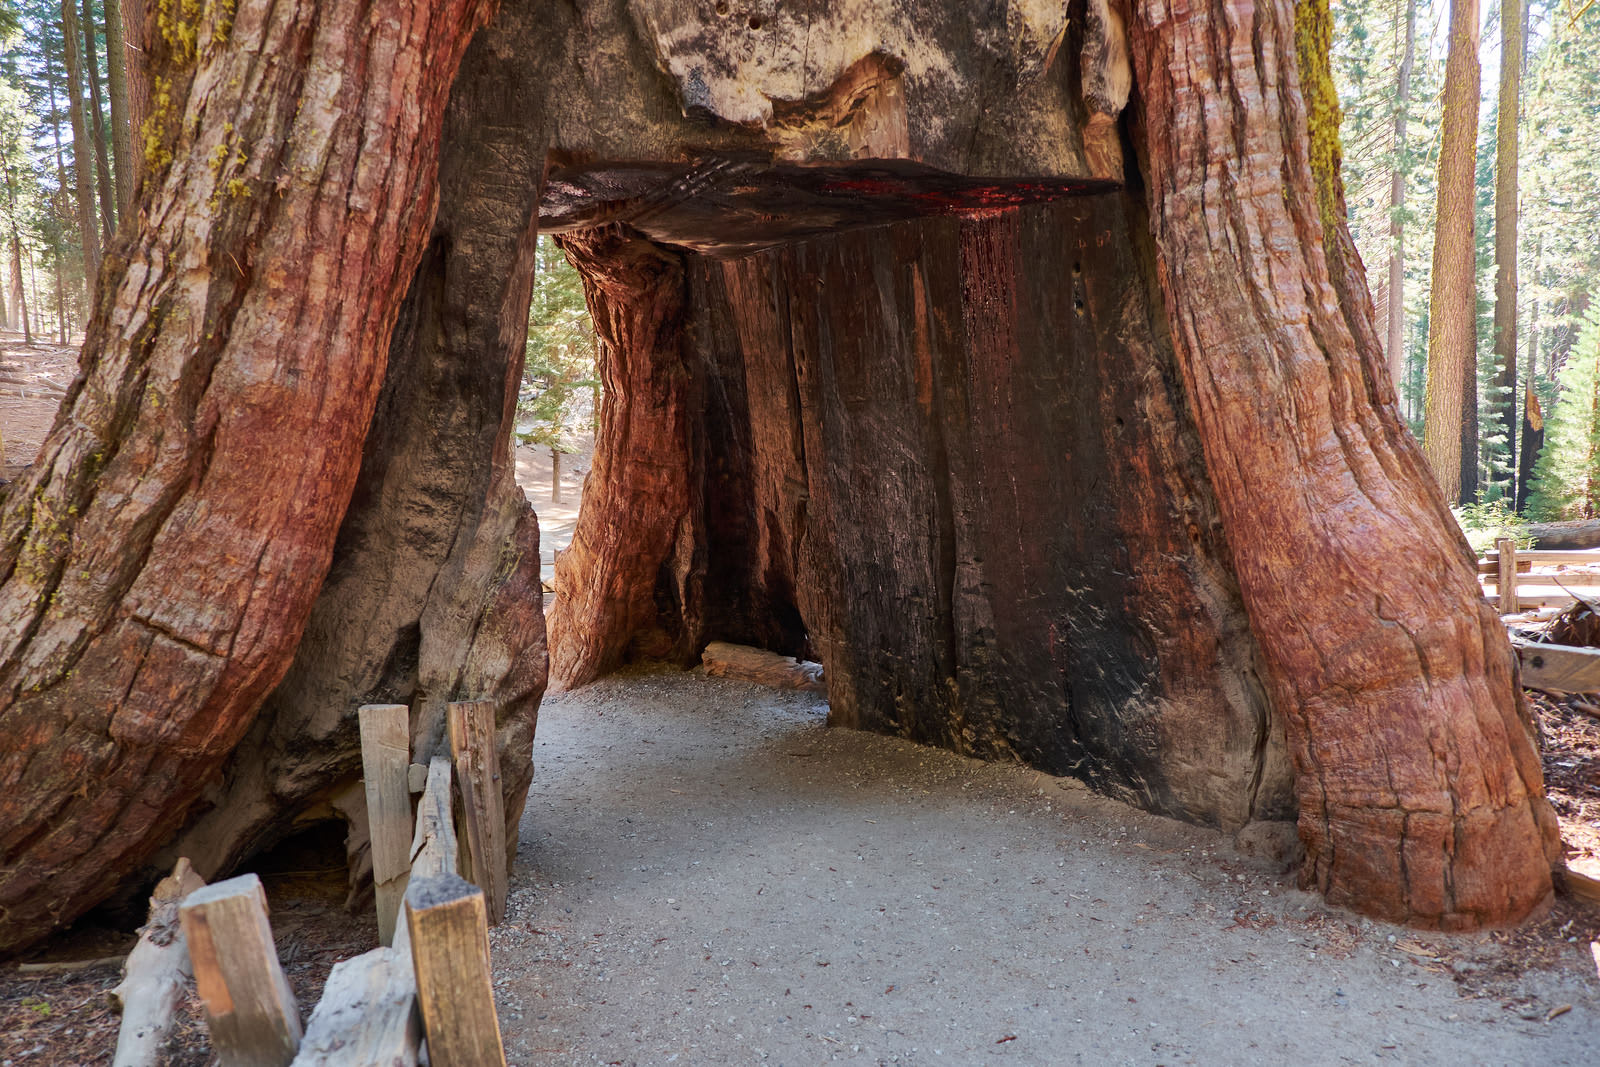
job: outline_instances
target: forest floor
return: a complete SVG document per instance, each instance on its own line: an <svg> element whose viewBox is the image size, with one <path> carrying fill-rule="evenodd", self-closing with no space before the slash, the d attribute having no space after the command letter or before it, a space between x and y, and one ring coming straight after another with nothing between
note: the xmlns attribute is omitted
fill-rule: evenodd
<svg viewBox="0 0 1600 1067"><path fill-rule="evenodd" d="M78 351L76 347L39 344L25 347L20 335L0 330L0 440L4 447L0 460L0 484L15 477L32 462L51 426L61 397L76 374Z"/></svg>
<svg viewBox="0 0 1600 1067"><path fill-rule="evenodd" d="M1147 814L1018 765L984 763L877 735L827 729L822 699L664 668L636 669L544 701L536 744L537 775L523 821L506 922L491 932L497 998L511 1064L923 1063L1591 1063L1600 1033L1600 911L1563 895L1550 915L1519 929L1467 936L1431 935L1361 919L1294 888L1293 874L1238 855L1226 835ZM116 966L70 975L24 975L0 969L0 1064L108 1064L117 1022L104 1004ZM340 878L293 870L265 874L280 952L306 1015L332 963L370 948L376 933L364 908L354 923L340 906ZM191 998L171 1048L173 1065L201 1067L211 1061L198 1003ZM127 950L83 930L48 947L47 958L95 958ZM1539 703L1549 736L1587 721ZM1600 731L1580 739L1592 759Z"/></svg>

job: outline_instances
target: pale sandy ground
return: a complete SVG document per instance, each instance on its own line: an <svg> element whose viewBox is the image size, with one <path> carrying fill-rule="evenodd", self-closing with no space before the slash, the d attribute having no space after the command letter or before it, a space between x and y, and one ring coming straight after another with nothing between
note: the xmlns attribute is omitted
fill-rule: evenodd
<svg viewBox="0 0 1600 1067"><path fill-rule="evenodd" d="M519 446L515 449L516 479L534 508L539 520L542 576L546 583L552 582L554 555L569 546L577 519L583 482L592 461L592 438L584 436L579 452L562 456L561 502L552 501L551 471L552 465L548 449Z"/></svg>
<svg viewBox="0 0 1600 1067"><path fill-rule="evenodd" d="M1345 1064L1595 1064L1600 1053L1600 985L1585 944L1562 947L1558 969L1523 972L1490 937L1441 937L1363 921L1293 888L1289 877L1239 857L1223 835L1145 814L1016 765L984 764L889 738L825 728L819 699L673 671L636 671L544 700L536 744L537 775L524 819L507 923L492 933L497 989L510 1060L516 1064L987 1064Z"/></svg>

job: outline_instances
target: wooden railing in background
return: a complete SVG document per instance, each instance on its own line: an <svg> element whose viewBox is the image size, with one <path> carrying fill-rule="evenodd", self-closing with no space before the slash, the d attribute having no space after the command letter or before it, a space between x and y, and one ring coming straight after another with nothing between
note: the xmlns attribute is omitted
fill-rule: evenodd
<svg viewBox="0 0 1600 1067"><path fill-rule="evenodd" d="M1576 602L1579 596L1600 598L1600 550L1571 551L1528 549L1517 549L1513 540L1498 541L1496 549L1481 556L1478 561L1478 572L1487 600L1505 616L1538 607L1563 606ZM1595 572L1531 573L1535 565L1595 566Z"/></svg>

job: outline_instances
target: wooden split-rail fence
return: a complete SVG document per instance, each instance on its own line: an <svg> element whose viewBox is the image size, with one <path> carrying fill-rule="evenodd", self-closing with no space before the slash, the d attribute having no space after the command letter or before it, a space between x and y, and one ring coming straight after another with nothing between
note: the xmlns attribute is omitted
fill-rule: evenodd
<svg viewBox="0 0 1600 1067"><path fill-rule="evenodd" d="M1518 549L1514 541L1503 539L1497 542L1495 550L1478 557L1478 573L1486 598L1504 616L1542 607L1565 607L1580 599L1600 598L1600 550L1556 550ZM1533 573L1533 567L1553 565L1595 567L1594 572L1574 571L1555 573Z"/></svg>
<svg viewBox="0 0 1600 1067"><path fill-rule="evenodd" d="M1540 607L1565 607L1582 600L1600 599L1600 550L1558 550L1518 549L1513 540L1500 539L1495 550L1478 558L1478 573L1486 598L1505 617ZM1551 644L1513 633L1512 644L1519 660L1522 685L1556 693L1594 693L1600 690L1600 649ZM1564 571L1556 573L1532 573L1535 565L1559 565L1593 567L1593 571Z"/></svg>
<svg viewBox="0 0 1600 1067"><path fill-rule="evenodd" d="M276 952L261 881L251 873L199 888L185 860L177 873L193 881L153 897L150 930L157 925L157 905L173 903L216 1053L224 1067L343 1067L415 1065L423 1054L434 1067L492 1067L506 1063L493 997L487 928L503 919L507 890L507 850L492 702L454 702L447 708L451 755L435 755L427 766L410 763L409 709L403 705L365 705L359 715L380 947L335 965L305 1029ZM130 1014L126 997L116 1065L155 1062L149 1055L160 1012L137 1008ZM163 999L177 1000L163 985Z"/></svg>

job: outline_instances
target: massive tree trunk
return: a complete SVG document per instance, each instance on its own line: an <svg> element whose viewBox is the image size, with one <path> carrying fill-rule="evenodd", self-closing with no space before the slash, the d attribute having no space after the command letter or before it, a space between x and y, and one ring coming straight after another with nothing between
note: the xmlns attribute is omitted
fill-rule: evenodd
<svg viewBox="0 0 1600 1067"><path fill-rule="evenodd" d="M1344 224L1324 4L1092 4L1083 20L1054 5L881 4L868 19L823 5L780 6L757 28L691 0L507 6L468 53L447 111L444 94L474 16L472 0L437 0L384 21L305 1L242 8L223 47L202 26L186 94L207 120L177 124L141 236L92 325L84 372L40 464L0 512L0 737L0 946L20 944L87 905L167 844L224 866L342 804L357 771L350 706L368 698L411 702L415 758L438 747L440 706L456 694L499 699L509 818L519 810L542 677L536 527L510 482L507 448L537 229L556 229L587 275L608 388L596 458L552 621L556 675L575 684L636 654L690 660L708 638L730 637L825 660L834 721L1070 773L1146 807L1225 827L1297 817L1307 883L1364 912L1445 928L1517 920L1548 898L1553 831L1504 633L1478 594L1472 560L1395 408L1363 275ZM292 441L264 472L262 441ZM92 802L69 787L87 776L101 784ZM253 64L264 49L304 64Z"/></svg>
<svg viewBox="0 0 1600 1067"><path fill-rule="evenodd" d="M1466 546L1398 417L1367 302L1333 284L1344 249L1327 246L1307 148L1319 133L1297 87L1316 100L1325 71L1296 71L1293 10L1287 1L1249 6L1214 0L1199 6L1138 5L1132 27L1153 224L1174 341L1233 552L1234 564L1294 761L1305 881L1335 900L1393 919L1449 928L1521 917L1548 897L1557 836L1514 680L1514 662L1497 619L1480 597Z"/></svg>
<svg viewBox="0 0 1600 1067"><path fill-rule="evenodd" d="M1475 220L1475 170L1480 78L1478 0L1451 0L1439 162L1437 205L1431 283L1426 403L1423 449L1448 501L1470 503L1477 493L1477 334Z"/></svg>
<svg viewBox="0 0 1600 1067"><path fill-rule="evenodd" d="M6 493L0 523L0 951L28 943L101 899L176 829L291 663L354 485L398 310L422 252L433 212L439 127L450 82L483 6L473 0L433 0L374 21L363 7L307 3L242 3L228 16L214 8L179 35L163 63L178 115L204 115L204 122L173 121L162 150L171 163L154 176L147 224L108 273L85 346L83 365L38 463ZM264 63L262 56L301 56L300 64Z"/></svg>
<svg viewBox="0 0 1600 1067"><path fill-rule="evenodd" d="M170 868L169 855L199 857L204 870L223 870L310 822L340 815L362 772L355 709L367 701L411 704L412 760L425 764L445 741L445 703L479 697L496 702L502 785L511 846L532 776L532 737L546 670L537 522L513 475L510 440L526 335L545 141L538 85L529 61L532 15L524 5L506 5L466 52L446 111L440 153L438 210L426 252L405 298L351 504L339 533L332 567L312 611L294 663L267 701L201 814L152 866ZM349 875L357 888L371 870L357 834Z"/></svg>

